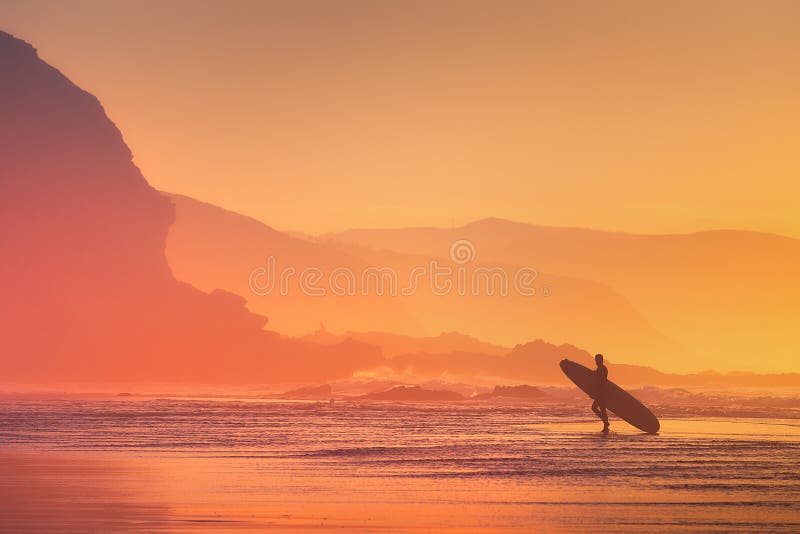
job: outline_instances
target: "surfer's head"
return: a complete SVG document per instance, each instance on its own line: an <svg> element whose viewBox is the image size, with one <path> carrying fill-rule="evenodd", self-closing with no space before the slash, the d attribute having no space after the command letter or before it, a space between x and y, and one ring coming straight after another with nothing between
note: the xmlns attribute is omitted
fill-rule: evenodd
<svg viewBox="0 0 800 534"><path fill-rule="evenodd" d="M602 354L596 354L595 357L595 361L598 366L603 364L603 362L604 358Z"/></svg>

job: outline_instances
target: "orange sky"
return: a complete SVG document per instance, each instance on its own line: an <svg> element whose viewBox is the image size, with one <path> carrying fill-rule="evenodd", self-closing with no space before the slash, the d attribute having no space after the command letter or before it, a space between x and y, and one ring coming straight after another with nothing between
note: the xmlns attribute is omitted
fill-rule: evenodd
<svg viewBox="0 0 800 534"><path fill-rule="evenodd" d="M757 2L481 2L49 2L0 0L0 27L36 45L42 57L99 98L122 131L147 179L159 189L190 195L256 217L280 229L322 232L356 226L452 225L491 215L535 223L656 232L732 227L764 230L800 237L800 99L800 2Z"/></svg>

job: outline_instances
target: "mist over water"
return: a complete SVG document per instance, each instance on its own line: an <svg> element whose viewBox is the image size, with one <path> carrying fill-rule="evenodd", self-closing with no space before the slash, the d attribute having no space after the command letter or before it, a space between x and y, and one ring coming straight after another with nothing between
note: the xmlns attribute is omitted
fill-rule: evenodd
<svg viewBox="0 0 800 534"><path fill-rule="evenodd" d="M1 401L0 406L0 458L5 472L0 489L7 498L0 508L0 531L82 531L88 526L119 531L222 531L273 528L312 529L322 526L352 530L404 532L444 528L449 531L468 531L479 525L499 531L560 530L578 525L598 529L797 530L800 526L800 422L796 419L748 419L725 417L663 417L661 435L643 435L620 420L612 420L612 434L604 438L586 406L473 403L323 403L162 399L148 400ZM92 512L100 505L117 511L111 516ZM30 488L24 500L17 494L20 487Z"/></svg>

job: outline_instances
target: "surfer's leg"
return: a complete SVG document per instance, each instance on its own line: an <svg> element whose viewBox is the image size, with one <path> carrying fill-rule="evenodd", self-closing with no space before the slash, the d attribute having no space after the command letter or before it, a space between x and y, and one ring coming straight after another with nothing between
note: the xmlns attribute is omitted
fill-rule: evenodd
<svg viewBox="0 0 800 534"><path fill-rule="evenodd" d="M599 404L597 400L594 400L592 405L591 408L594 414L600 418L602 420L602 416L599 408Z"/></svg>
<svg viewBox="0 0 800 534"><path fill-rule="evenodd" d="M604 431L607 431L609 427L609 422L606 407L604 403L600 404L599 405L599 416L603 422L604 424Z"/></svg>

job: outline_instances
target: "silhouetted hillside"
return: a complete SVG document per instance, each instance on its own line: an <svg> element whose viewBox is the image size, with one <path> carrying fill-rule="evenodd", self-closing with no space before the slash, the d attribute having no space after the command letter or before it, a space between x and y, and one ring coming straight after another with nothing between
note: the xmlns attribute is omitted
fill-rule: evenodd
<svg viewBox="0 0 800 534"><path fill-rule="evenodd" d="M402 305L392 299L360 294L339 296L329 291L328 277L323 277L317 285L328 290L325 298L299 290L298 278L305 269L312 268L330 274L335 268L344 266L359 274L368 266L362 259L327 246L274 229L254 219L182 195L168 194L176 207L177 217L168 234L166 252L169 264L176 277L204 290L219 288L244 296L250 309L270 316L272 328L289 335L301 335L313 331L321 321L338 331L355 328L375 330L421 331L421 327ZM275 287L267 294L256 294L251 289L250 272L259 267L266 269L267 257L275 257ZM291 267L294 273L287 292L280 291L278 270ZM256 283L265 288L268 280L266 275L256 278Z"/></svg>
<svg viewBox="0 0 800 534"><path fill-rule="evenodd" d="M552 275L539 269L533 282L539 293L531 297L515 291L513 279L517 266L510 264L482 263L482 253L470 268L500 269L507 274L507 293L490 292L485 278L474 291L472 273L469 277L470 288L460 292L451 276L451 288L441 293L432 292L432 261L454 273L457 266L449 257L450 242L434 252L416 255L348 245L339 242L323 243L277 231L250 218L185 197L171 195L177 206L177 220L167 237L167 258L177 277L208 291L216 286L247 297L249 309L270 315L272 327L288 335L302 335L315 329L321 321L333 332L391 332L424 338L443 332L465 332L500 346L537 336L553 341L612 348L617 353L644 355L645 362L675 351L675 345L650 325L628 301L611 287L584 278ZM284 292L275 284L269 294L255 294L249 284L253 269L265 265L268 257L274 257L276 274L288 266L294 269ZM325 291L322 297L300 289L298 279L308 267L321 275L314 285ZM426 269L406 295L403 291L411 286L412 271ZM332 290L331 275L341 271L337 290ZM456 344L453 349L490 351ZM423 345L405 350L430 350L430 346ZM256 282L267 286L267 277L262 275ZM352 273L352 286L345 280Z"/></svg>
<svg viewBox="0 0 800 534"><path fill-rule="evenodd" d="M206 293L173 279L164 254L167 232L174 219L174 208L169 200L146 183L115 125L107 118L99 101L38 58L34 47L0 31L0 224L5 229L0 235L0 293L4 298L0 316L0 377L5 381L58 381L103 379L259 382L298 379L322 380L350 375L355 368L379 364L382 358L377 348L354 342L325 347L297 340L285 340L263 329L266 319L247 310L243 297L219 290Z"/></svg>

